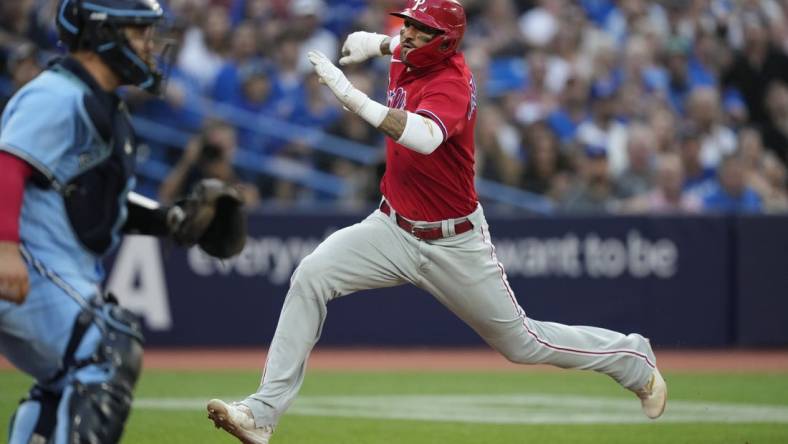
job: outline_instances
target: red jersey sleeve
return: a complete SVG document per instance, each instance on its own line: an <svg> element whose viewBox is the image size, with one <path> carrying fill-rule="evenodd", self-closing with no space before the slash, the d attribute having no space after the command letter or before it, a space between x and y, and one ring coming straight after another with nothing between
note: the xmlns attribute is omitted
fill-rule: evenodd
<svg viewBox="0 0 788 444"><path fill-rule="evenodd" d="M24 191L25 182L32 175L32 169L25 161L6 152L0 151L0 186L0 190L4 190L0 195L0 241L6 241L19 242L19 219Z"/></svg>
<svg viewBox="0 0 788 444"><path fill-rule="evenodd" d="M436 122L441 129L444 141L456 134L461 132L468 120L469 106L471 99L471 87L462 78L436 79L435 88L429 88L416 107L416 113L428 117Z"/></svg>

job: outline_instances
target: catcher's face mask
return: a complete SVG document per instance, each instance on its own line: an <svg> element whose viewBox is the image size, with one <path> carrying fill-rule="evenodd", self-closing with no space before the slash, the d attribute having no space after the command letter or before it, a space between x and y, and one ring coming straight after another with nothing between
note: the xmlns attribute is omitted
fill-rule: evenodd
<svg viewBox="0 0 788 444"><path fill-rule="evenodd" d="M149 79L153 79L153 84L136 85L154 94L159 94L164 91L170 68L174 61L176 42L175 29L164 20L154 25L140 26L123 26L122 33L128 47L137 58L137 63L141 64L142 70L149 73Z"/></svg>

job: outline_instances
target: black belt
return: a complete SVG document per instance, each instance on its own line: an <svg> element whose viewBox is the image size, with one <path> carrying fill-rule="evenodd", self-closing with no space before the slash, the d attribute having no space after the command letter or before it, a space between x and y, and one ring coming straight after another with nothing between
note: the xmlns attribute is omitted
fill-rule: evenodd
<svg viewBox="0 0 788 444"><path fill-rule="evenodd" d="M395 213L396 222L398 226L420 240L436 240L451 236L444 236L442 227L438 226L429 228L425 227L418 227L411 222ZM454 225L455 236L469 231L473 229L473 225L470 220L467 219ZM390 215L392 210L384 199L379 208L385 215Z"/></svg>

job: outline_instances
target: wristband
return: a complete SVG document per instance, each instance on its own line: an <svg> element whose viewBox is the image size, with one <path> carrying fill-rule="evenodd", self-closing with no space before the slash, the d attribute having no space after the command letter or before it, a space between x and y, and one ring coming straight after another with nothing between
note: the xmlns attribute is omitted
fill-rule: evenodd
<svg viewBox="0 0 788 444"><path fill-rule="evenodd" d="M354 112L374 127L377 128L381 125L383 121L388 114L389 108L375 101L356 89L354 92L364 96L357 99L360 103L358 107Z"/></svg>

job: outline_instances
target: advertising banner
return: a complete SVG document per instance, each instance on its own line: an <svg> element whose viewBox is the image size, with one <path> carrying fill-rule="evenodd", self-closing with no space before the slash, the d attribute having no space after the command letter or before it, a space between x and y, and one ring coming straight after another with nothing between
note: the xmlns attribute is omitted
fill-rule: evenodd
<svg viewBox="0 0 788 444"><path fill-rule="evenodd" d="M737 344L748 346L783 346L788 344L788 221L785 217L769 216L742 216L737 221L737 243L735 247L735 254L738 264L735 286L738 296L734 307Z"/></svg>
<svg viewBox="0 0 788 444"><path fill-rule="evenodd" d="M732 317L734 290L750 275L738 276L734 269L735 238L732 219L709 217L681 217L515 218L488 216L493 242L519 303L531 318L571 324L584 324L644 334L657 346L688 347L725 345L735 341ZM150 237L128 236L111 263L108 286L126 306L143 316L149 346L258 346L270 343L293 270L329 233L363 219L366 215L257 214L251 217L249 241L242 255L224 262L209 257L196 248L185 250ZM350 346L470 346L483 344L474 332L423 291L408 285L388 289L365 291L331 302L320 344Z"/></svg>

